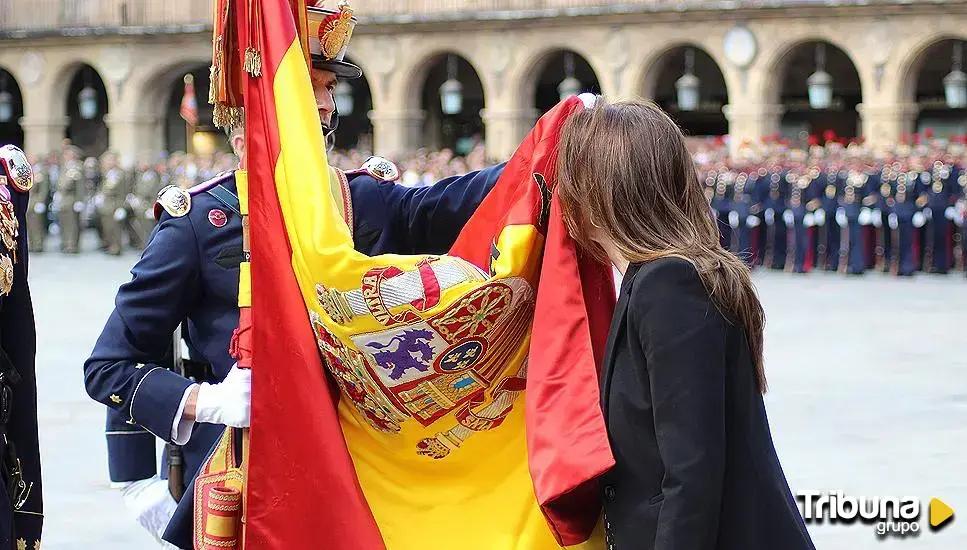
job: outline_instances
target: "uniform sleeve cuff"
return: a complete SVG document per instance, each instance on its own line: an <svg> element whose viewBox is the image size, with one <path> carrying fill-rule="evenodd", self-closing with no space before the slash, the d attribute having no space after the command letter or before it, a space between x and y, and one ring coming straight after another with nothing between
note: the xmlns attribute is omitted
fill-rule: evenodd
<svg viewBox="0 0 967 550"><path fill-rule="evenodd" d="M193 384L185 390L172 427L171 440L174 444L181 446L186 444L190 439L195 421L184 418L184 413L187 403L192 391L198 384Z"/></svg>
<svg viewBox="0 0 967 550"><path fill-rule="evenodd" d="M146 431L139 430L135 431L113 431L107 433L108 460L110 480L115 483L125 483L154 477L157 473L157 459L156 438Z"/></svg>
<svg viewBox="0 0 967 550"><path fill-rule="evenodd" d="M165 441L169 441L172 434L172 427L176 420L183 401L186 390L191 386L193 382L173 372L160 367L152 369L140 380L131 397L131 417L134 422Z"/></svg>

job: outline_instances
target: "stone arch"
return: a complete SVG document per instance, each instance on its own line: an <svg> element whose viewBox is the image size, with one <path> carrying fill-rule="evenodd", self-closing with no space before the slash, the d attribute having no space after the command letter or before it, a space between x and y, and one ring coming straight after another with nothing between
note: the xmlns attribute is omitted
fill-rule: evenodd
<svg viewBox="0 0 967 550"><path fill-rule="evenodd" d="M723 135L728 133L728 122L721 108L729 104L730 94L725 72L722 66L712 53L702 44L684 41L680 41L662 49L648 57L640 83L641 95L654 101L673 117L687 135L705 136L712 135ZM677 98L676 82L684 74L687 54L689 50L693 53L693 73L699 80L699 108L690 112L679 109Z"/></svg>
<svg viewBox="0 0 967 550"><path fill-rule="evenodd" d="M601 78L587 56L572 47L544 49L540 54L532 59L532 70L526 71L520 82L520 96L523 100L522 105L536 109L536 113L544 113L560 101L559 85L569 76L568 71L572 72L571 76L580 83L580 91L598 94L602 92Z"/></svg>
<svg viewBox="0 0 967 550"><path fill-rule="evenodd" d="M960 71L967 69L967 35L958 36L952 33L934 35L930 40L922 41L912 48L909 54L901 63L899 89L899 97L902 102L909 105L916 105L916 109L910 111L913 124L907 126L917 133L930 132L939 136L959 135L967 133L967 108L952 108L946 103L943 80L952 69L955 45L959 45L961 60Z"/></svg>
<svg viewBox="0 0 967 550"><path fill-rule="evenodd" d="M437 50L425 56L408 71L409 77L405 82L412 82L411 90L418 91L407 98L409 110L424 112L422 129L423 145L432 149L449 148L461 155L474 146L474 141L483 139L485 130L480 112L485 108L487 96L483 77L467 56L456 50ZM450 76L451 70L455 70L456 79L462 84L462 109L458 114L444 115L439 89Z"/></svg>
<svg viewBox="0 0 967 550"><path fill-rule="evenodd" d="M448 55L454 55L462 61L461 69L471 69L473 74L480 83L485 98L487 94L486 83L484 77L485 73L478 68L473 61L474 57L473 52L461 47L441 47L428 49L421 55L416 55L411 62L400 71L402 90L421 91L430 74L441 62L445 64L446 59ZM409 111L421 110L423 102L421 93L412 93L405 94L403 107Z"/></svg>
<svg viewBox="0 0 967 550"><path fill-rule="evenodd" d="M199 62L191 65L185 64L163 76L157 87L157 105L162 111L162 115L150 114L161 123L164 148L169 152L178 151L191 152L206 155L218 151L230 151L227 141L227 136L213 124L213 107L208 101L210 86L210 63ZM187 125L180 112L186 88L185 78L188 74L192 76L196 99L198 115L198 124L192 130L190 148L187 142L189 135Z"/></svg>
<svg viewBox="0 0 967 550"><path fill-rule="evenodd" d="M0 65L0 95L4 96L3 101L0 105L0 146L11 144L21 148L24 148L24 131L20 124L20 120L24 113L23 93L18 81L12 72Z"/></svg>
<svg viewBox="0 0 967 550"><path fill-rule="evenodd" d="M897 88L896 95L902 102L915 102L918 80L929 50L949 40L960 40L967 43L967 32L943 32L929 35L921 38L916 44L909 48L906 55L900 62L900 66L897 73L899 77L894 84Z"/></svg>
<svg viewBox="0 0 967 550"><path fill-rule="evenodd" d="M782 106L783 112L780 133L792 138L805 138L807 134L822 135L831 130L839 137L850 138L859 135L859 114L855 107L863 102L864 84L857 60L845 44L824 36L810 36L796 39L779 46L773 56L765 63L766 70L762 90L763 103ZM826 62L825 69L833 78L833 105L828 110L814 111L809 107L806 80L816 69L816 48L821 44L824 49Z"/></svg>
<svg viewBox="0 0 967 550"><path fill-rule="evenodd" d="M359 148L365 151L372 152L372 141L373 127L369 115L374 107L374 95L372 85L364 68L361 78L340 81L340 86L344 83L349 86L352 92L352 113L340 113L339 127L335 133L335 145L337 149L345 149ZM347 61L363 68L355 59L347 57Z"/></svg>
<svg viewBox="0 0 967 550"><path fill-rule="evenodd" d="M99 156L109 148L109 132L105 118L110 111L112 104L108 85L98 69L92 64L80 62L72 64L73 70L62 70L56 82L66 82L65 86L56 86L54 91L61 90L62 95L59 101L68 120L64 137L80 149L85 156ZM93 109L89 112L81 104L81 93L93 92ZM56 105L50 107L56 110Z"/></svg>
<svg viewBox="0 0 967 550"><path fill-rule="evenodd" d="M536 98L539 93L540 81L547 76L548 71L554 71L556 64L560 77L556 79L558 83L564 78L563 65L563 56L568 53L574 56L575 64L582 67L593 76L593 81L586 91L600 93L601 89L600 78L601 72L596 68L590 52L578 45L561 43L548 45L535 52L527 59L518 65L520 71L511 77L511 82L516 82L514 104L524 109L538 108Z"/></svg>

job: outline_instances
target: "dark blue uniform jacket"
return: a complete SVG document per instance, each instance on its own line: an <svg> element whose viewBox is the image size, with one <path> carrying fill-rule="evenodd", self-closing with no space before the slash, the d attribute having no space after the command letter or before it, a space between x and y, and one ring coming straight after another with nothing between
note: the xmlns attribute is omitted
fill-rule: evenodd
<svg viewBox="0 0 967 550"><path fill-rule="evenodd" d="M222 381L236 361L229 354L229 346L238 321L237 301L240 263L243 259L241 217L207 191L192 190L191 210L183 218L163 214L142 256L132 270L132 279L118 290L116 306L84 367L86 389L91 397L111 408L107 422L111 481L122 482L148 478L156 474L155 435L168 442L182 398L192 382L163 367L172 344L172 331L183 321L193 358L211 363L213 373L210 382ZM440 181L432 187L408 188L389 182L381 182L366 174L349 176L354 212L354 237L356 249L369 255L430 253L445 254L470 216L496 182L504 166L498 165L489 169ZM186 483L195 474L224 427L200 423L195 425L190 441L184 446ZM221 187L235 193L234 178L227 176ZM212 220L219 222L222 214L228 221L220 228Z"/></svg>

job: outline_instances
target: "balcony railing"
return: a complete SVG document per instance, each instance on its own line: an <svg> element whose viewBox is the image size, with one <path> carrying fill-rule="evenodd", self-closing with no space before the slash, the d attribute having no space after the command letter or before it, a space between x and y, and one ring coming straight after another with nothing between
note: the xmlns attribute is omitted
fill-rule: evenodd
<svg viewBox="0 0 967 550"><path fill-rule="evenodd" d="M503 19L670 10L723 10L769 8L797 6L836 6L882 4L964 4L967 0L352 0L352 6L363 23L401 23L442 20ZM212 17L212 0L0 0L0 36L42 35L47 34L67 35L88 34L181 32L210 28ZM337 0L328 0L326 5L335 6Z"/></svg>

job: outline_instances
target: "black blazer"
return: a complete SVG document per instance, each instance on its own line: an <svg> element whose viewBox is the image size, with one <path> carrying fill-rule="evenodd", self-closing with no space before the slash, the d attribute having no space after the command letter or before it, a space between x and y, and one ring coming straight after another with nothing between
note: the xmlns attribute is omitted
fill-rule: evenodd
<svg viewBox="0 0 967 550"><path fill-rule="evenodd" d="M729 324L713 304L695 268L686 260L670 257L643 264L632 264L625 274L608 341L602 378L602 404L616 464L602 479L609 547L619 550L815 550L776 456L762 397L756 386L752 357L742 328Z"/></svg>

